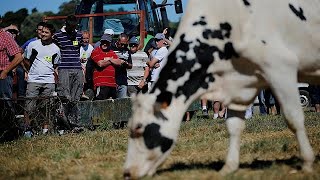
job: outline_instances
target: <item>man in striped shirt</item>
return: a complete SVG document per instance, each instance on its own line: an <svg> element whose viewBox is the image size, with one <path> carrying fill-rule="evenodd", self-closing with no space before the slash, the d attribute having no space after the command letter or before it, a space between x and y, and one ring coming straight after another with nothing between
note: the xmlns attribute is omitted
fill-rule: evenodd
<svg viewBox="0 0 320 180"><path fill-rule="evenodd" d="M69 15L66 20L65 26L53 35L53 39L54 43L60 48L61 54L61 59L58 70L58 85L57 89L58 95L66 97L68 101L65 110L66 115L68 118L68 112L74 112L73 108L76 108L75 104L79 101L82 93L84 76L83 76L81 64L80 59L80 49L82 41L82 33L76 30L77 24L77 18L73 15ZM70 123L76 125L78 121L76 117L74 120L68 119Z"/></svg>

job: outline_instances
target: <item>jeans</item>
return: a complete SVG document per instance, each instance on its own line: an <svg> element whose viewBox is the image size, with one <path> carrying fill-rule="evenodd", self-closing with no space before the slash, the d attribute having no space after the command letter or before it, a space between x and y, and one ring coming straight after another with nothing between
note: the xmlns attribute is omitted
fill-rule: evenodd
<svg viewBox="0 0 320 180"><path fill-rule="evenodd" d="M0 98L11 99L13 95L12 91L13 85L13 78L12 73L8 73L7 77L5 79L1 79L0 82Z"/></svg>
<svg viewBox="0 0 320 180"><path fill-rule="evenodd" d="M261 115L266 115L267 113L266 107L265 105L264 90L261 90L258 95L259 105L259 110Z"/></svg>
<svg viewBox="0 0 320 180"><path fill-rule="evenodd" d="M18 96L23 96L23 98L26 94L26 90L27 82L25 80L25 72L22 66L20 65L18 65L16 69L17 80Z"/></svg>
<svg viewBox="0 0 320 180"><path fill-rule="evenodd" d="M124 98L128 97L127 92L128 88L127 85L121 85L117 86L117 98Z"/></svg>

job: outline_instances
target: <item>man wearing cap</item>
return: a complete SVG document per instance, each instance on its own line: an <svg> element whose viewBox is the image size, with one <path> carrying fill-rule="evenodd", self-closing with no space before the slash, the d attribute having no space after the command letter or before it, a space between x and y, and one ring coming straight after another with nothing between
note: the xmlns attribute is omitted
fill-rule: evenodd
<svg viewBox="0 0 320 180"><path fill-rule="evenodd" d="M137 52L138 51L139 41L137 37L134 36L130 38L129 42L129 46L131 54L133 54Z"/></svg>
<svg viewBox="0 0 320 180"><path fill-rule="evenodd" d="M114 32L113 29L105 29L104 34L109 35L112 37L114 36ZM94 44L94 49L98 47L99 47L101 42L99 41Z"/></svg>
<svg viewBox="0 0 320 180"><path fill-rule="evenodd" d="M69 15L66 20L64 27L54 34L53 38L53 42L60 48L61 54L61 59L58 70L58 84L57 89L58 95L66 97L67 101L64 108L67 118L69 117L68 112L75 112L74 117L77 117L78 110L75 105L80 99L82 93L83 87L83 81L84 81L80 59L80 49L82 42L82 33L76 30L77 24L77 18L73 15ZM76 127L79 123L77 118L67 119L71 124Z"/></svg>
<svg viewBox="0 0 320 180"><path fill-rule="evenodd" d="M142 80L140 82L138 87L142 89L148 82L147 83L147 78L149 75L150 72L151 74L151 78L150 83L151 81L151 87L154 81L155 82L158 78L160 72L166 62L165 56L166 57L168 53L167 44L169 40L166 39L164 34L162 33L157 33L154 39L157 47L157 49L153 50L150 56L150 61L147 62L147 66L145 69L144 76Z"/></svg>
<svg viewBox="0 0 320 180"><path fill-rule="evenodd" d="M91 55L91 59L95 62L96 66L93 73L93 81L95 93L95 99L99 100L108 99L110 98L115 99L116 97L116 89L115 68L119 66L120 66L123 61L124 60L120 60L116 54L111 48L112 37L110 35L104 34L101 38L100 42L101 42L100 46L93 50L92 54Z"/></svg>

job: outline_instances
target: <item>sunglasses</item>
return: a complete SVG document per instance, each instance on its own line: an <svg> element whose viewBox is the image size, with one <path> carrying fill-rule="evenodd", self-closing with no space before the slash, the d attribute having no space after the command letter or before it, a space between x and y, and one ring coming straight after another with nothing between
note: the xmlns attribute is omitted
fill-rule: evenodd
<svg viewBox="0 0 320 180"><path fill-rule="evenodd" d="M129 44L129 47L137 47L139 45L137 44Z"/></svg>
<svg viewBox="0 0 320 180"><path fill-rule="evenodd" d="M103 41L100 41L102 45L110 45L110 42L108 41L101 40Z"/></svg>
<svg viewBox="0 0 320 180"><path fill-rule="evenodd" d="M156 42L158 42L162 40L163 39L155 39Z"/></svg>
<svg viewBox="0 0 320 180"><path fill-rule="evenodd" d="M12 34L19 35L19 31L15 29L8 29L7 31Z"/></svg>
<svg viewBox="0 0 320 180"><path fill-rule="evenodd" d="M125 47L123 46L128 46L128 44L122 43L120 43L120 46Z"/></svg>

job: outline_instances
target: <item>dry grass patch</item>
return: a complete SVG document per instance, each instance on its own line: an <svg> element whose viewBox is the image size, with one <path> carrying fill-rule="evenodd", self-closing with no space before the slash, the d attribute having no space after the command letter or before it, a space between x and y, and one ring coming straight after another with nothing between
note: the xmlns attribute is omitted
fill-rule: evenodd
<svg viewBox="0 0 320 180"><path fill-rule="evenodd" d="M301 164L297 143L294 136L288 129L281 116L257 116L246 122L246 129L242 136L240 170L223 178L218 174L218 170L222 167L227 150L228 142L228 136L224 120L206 120L194 117L191 122L182 125L177 146L154 177L148 177L144 179L195 179L320 179L320 122L318 114L308 112L306 118L306 126L310 140L317 157L314 167L314 173L306 174L296 170ZM90 179L94 180L103 179L122 179L122 168L126 154L127 142L127 130L112 130L108 129L78 134L70 134L62 136L53 135L49 136L40 136L30 139L21 139L10 143L0 144L0 179Z"/></svg>

